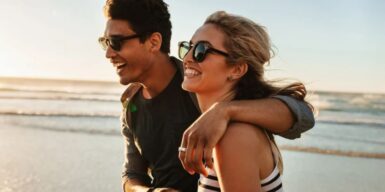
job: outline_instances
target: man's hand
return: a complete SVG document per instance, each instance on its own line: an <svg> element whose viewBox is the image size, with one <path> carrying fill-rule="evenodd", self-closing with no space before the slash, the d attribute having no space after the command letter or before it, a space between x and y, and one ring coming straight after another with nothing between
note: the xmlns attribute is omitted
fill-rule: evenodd
<svg viewBox="0 0 385 192"><path fill-rule="evenodd" d="M192 174L196 172L207 176L207 172L202 161L203 159L208 167L213 168L212 154L212 150L223 136L227 128L229 121L243 122L252 124L265 129L273 133L282 133L289 130L293 126L297 119L301 119L295 133L299 136L302 132L307 130L314 125L314 120L311 109L302 101L298 101L287 96L285 100L290 100L290 102L284 102L276 98L267 98L263 99L221 102L214 104L211 108L207 110L184 132L180 150L179 157L185 170ZM296 111L295 115L292 111ZM305 124L303 122L311 122Z"/></svg>
<svg viewBox="0 0 385 192"><path fill-rule="evenodd" d="M181 147L187 147L186 151L179 151L179 158L185 170L192 174L196 173L200 173L207 176L207 172L203 163L203 159L209 168L213 168L212 153L213 149L222 137L226 131L229 120L230 119L226 110L226 102L221 103L217 103L213 105L194 122L189 128L185 130L182 140Z"/></svg>

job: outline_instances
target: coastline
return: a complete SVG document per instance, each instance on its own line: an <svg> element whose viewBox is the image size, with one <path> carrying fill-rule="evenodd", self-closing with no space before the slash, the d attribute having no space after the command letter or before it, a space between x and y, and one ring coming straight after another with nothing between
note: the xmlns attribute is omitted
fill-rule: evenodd
<svg viewBox="0 0 385 192"><path fill-rule="evenodd" d="M383 153L373 153L354 151L347 151L331 149L323 149L315 147L305 147L297 146L283 145L279 145L280 150L283 151L283 150L297 152L303 152L317 154L331 155L347 157L367 158L380 159L384 159L385 161L385 154Z"/></svg>
<svg viewBox="0 0 385 192"><path fill-rule="evenodd" d="M123 158L123 139L118 135L92 134L77 132L61 132L39 129L7 126L0 128L0 192L26 191L54 192L69 191L121 191L120 175ZM288 147L282 146L282 153L285 167L283 177L285 191L311 191L315 192L328 191L385 191L383 180L385 176L385 159L341 156L329 154L322 154L294 151Z"/></svg>

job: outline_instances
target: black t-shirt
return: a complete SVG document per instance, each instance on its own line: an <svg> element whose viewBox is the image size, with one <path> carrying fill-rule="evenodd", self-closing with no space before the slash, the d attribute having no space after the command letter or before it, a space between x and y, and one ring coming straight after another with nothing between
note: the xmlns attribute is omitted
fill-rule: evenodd
<svg viewBox="0 0 385 192"><path fill-rule="evenodd" d="M184 170L178 158L178 148L181 143L182 135L185 130L200 114L193 102L188 92L182 90L181 85L183 80L180 71L177 71L168 86L158 95L154 98L150 99L144 99L140 90L134 97L132 102L136 107L136 111L132 111L132 128L134 137L136 138L144 158L149 164L153 178L153 187L169 187L186 192L193 191L197 191L197 183L199 176L198 174L191 176Z"/></svg>

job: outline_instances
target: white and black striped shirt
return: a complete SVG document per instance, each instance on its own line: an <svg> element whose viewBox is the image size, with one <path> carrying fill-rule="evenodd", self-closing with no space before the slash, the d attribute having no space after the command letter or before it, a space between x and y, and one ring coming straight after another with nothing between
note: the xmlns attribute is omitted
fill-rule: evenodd
<svg viewBox="0 0 385 192"><path fill-rule="evenodd" d="M261 181L262 192L283 192L283 189L281 177L277 166L276 165L274 169L272 172L269 176L262 180ZM198 192L221 192L219 184L218 179L214 170L210 169L207 168L208 172L208 177L201 175L198 184Z"/></svg>

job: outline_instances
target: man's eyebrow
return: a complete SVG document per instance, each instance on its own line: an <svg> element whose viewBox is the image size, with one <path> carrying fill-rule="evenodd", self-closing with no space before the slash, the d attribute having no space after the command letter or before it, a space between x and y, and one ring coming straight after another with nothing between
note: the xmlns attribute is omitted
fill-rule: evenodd
<svg viewBox="0 0 385 192"><path fill-rule="evenodd" d="M120 35L116 34L118 35L111 35L108 37L123 37L125 35Z"/></svg>

